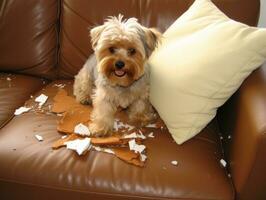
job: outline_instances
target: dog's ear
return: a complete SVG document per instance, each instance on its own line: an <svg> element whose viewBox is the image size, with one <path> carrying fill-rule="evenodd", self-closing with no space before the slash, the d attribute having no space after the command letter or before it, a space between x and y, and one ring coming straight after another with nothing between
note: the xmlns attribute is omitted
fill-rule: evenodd
<svg viewBox="0 0 266 200"><path fill-rule="evenodd" d="M105 25L101 25L101 26L94 27L94 28L90 30L91 43L92 45L93 50L95 50L95 49L97 45L98 39L99 41L100 36L103 31L105 27Z"/></svg>
<svg viewBox="0 0 266 200"><path fill-rule="evenodd" d="M157 29L153 28L147 28L145 29L146 41L146 51L147 57L149 57L160 42L162 37L162 35Z"/></svg>

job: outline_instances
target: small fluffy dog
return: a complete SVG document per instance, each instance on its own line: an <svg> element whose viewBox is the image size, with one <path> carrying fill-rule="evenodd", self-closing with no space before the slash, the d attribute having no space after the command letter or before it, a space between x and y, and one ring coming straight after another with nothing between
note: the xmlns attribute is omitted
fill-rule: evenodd
<svg viewBox="0 0 266 200"><path fill-rule="evenodd" d="M79 102L86 104L92 102L94 108L91 115L91 123L89 127L92 135L102 136L111 132L113 128L114 120L114 115L119 107L128 108L129 119L134 122L140 123L144 125L154 118L153 109L148 100L149 94L149 81L148 66L146 63L147 59L156 47L160 39L161 35L157 30L151 28L147 28L139 24L136 18L131 18L124 20L122 14L117 17L111 17L107 19L103 25L93 28L90 32L92 47L95 52L86 62L83 67L75 77L74 88L74 94Z"/></svg>

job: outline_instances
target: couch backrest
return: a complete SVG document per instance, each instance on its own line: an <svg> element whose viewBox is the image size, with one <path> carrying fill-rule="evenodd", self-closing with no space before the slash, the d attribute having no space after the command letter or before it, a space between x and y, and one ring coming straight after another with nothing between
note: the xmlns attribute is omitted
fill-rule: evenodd
<svg viewBox="0 0 266 200"><path fill-rule="evenodd" d="M84 63L86 59L92 52L89 35L89 28L102 24L104 20L107 16L117 15L120 13L128 17L136 17L144 25L150 27L155 27L164 32L175 20L178 17L187 10L194 0L62 0L61 25L59 63L59 75L63 78L72 78L77 73ZM230 17L234 19L250 25L256 25L258 20L259 12L259 0L214 0L215 4Z"/></svg>
<svg viewBox="0 0 266 200"><path fill-rule="evenodd" d="M57 62L57 28L58 10L59 0L0 0L0 71L14 72L33 75L50 78L57 76L54 70Z"/></svg>
<svg viewBox="0 0 266 200"><path fill-rule="evenodd" d="M72 78L82 66L87 58L92 52L89 35L89 29L95 26L103 23L104 19L108 16L123 14L127 17L136 17L144 25L150 27L155 27L162 31L168 28L181 14L187 10L194 0L24 0L0 0L0 71L15 71L19 73L29 74L49 78L54 78L58 77L55 70L61 78ZM230 17L238 21L251 25L256 25L258 20L260 0L214 0L214 3ZM59 12L60 14L60 29L58 33ZM58 54L58 46L60 47Z"/></svg>

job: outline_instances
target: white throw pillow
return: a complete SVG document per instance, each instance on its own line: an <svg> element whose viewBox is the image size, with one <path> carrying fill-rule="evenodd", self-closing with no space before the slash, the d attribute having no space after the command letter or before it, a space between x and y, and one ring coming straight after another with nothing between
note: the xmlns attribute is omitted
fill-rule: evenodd
<svg viewBox="0 0 266 200"><path fill-rule="evenodd" d="M163 42L159 47L152 55L149 61L151 68L151 83L150 100L167 126L170 132L177 143L181 144L194 136L198 133L215 117L217 109L236 91L247 76L264 62L266 58L266 29L251 27L242 23L237 22L229 18L223 13L209 0L196 0L192 6L179 18L174 22L164 34Z"/></svg>

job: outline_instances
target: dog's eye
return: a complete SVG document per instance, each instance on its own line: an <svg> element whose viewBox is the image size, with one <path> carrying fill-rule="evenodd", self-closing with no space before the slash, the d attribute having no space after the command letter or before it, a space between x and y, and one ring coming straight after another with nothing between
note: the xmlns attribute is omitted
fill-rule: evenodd
<svg viewBox="0 0 266 200"><path fill-rule="evenodd" d="M131 49L128 49L128 54L130 55L134 55L136 52L137 51L133 48L129 48Z"/></svg>
<svg viewBox="0 0 266 200"><path fill-rule="evenodd" d="M109 52L113 54L114 52L115 54L115 47L109 47Z"/></svg>

